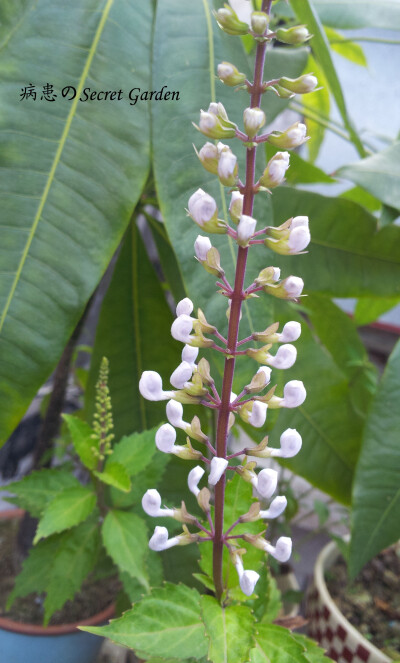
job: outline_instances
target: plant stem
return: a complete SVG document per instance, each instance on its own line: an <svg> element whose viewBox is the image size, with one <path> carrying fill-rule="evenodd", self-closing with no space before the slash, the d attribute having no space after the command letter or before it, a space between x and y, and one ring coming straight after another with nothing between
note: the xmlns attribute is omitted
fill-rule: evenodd
<svg viewBox="0 0 400 663"><path fill-rule="evenodd" d="M213 575L216 597L220 602L223 592L223 548L224 544L223 529L225 490L226 481L224 473L215 487L215 516L213 546ZM246 267L248 248L239 247L238 252L234 288L231 297L231 305L228 329L227 350L235 353L237 346L241 308L244 297L243 289ZM217 425L216 445L217 457L226 458L227 448L229 415L231 410L230 401L235 365L235 357L230 357L225 360L222 390ZM246 179L244 189L243 214L251 216L253 212L256 147L247 148L246 157ZM263 89L262 85L266 47L266 42L259 42L257 46L255 63L254 80L250 100L250 107L254 108L260 105ZM268 14L273 0L263 0L262 10Z"/></svg>

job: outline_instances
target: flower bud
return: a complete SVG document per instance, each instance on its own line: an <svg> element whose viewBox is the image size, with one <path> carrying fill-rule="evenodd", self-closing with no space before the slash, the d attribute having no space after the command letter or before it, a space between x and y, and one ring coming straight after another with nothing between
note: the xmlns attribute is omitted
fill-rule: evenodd
<svg viewBox="0 0 400 663"><path fill-rule="evenodd" d="M293 79L287 77L283 77L279 80L278 85L288 90L297 94L304 94L312 92L317 87L318 83L317 78L313 75L309 74L305 74L297 78Z"/></svg>
<svg viewBox="0 0 400 663"><path fill-rule="evenodd" d="M144 398L151 401L158 401L173 398L175 392L171 391L163 391L162 386L162 380L160 375L154 371L144 371L139 382L139 391Z"/></svg>
<svg viewBox="0 0 400 663"><path fill-rule="evenodd" d="M252 13L251 18L251 27L254 33L258 35L264 35L264 34L268 27L269 21L269 16L265 12L257 11Z"/></svg>
<svg viewBox="0 0 400 663"><path fill-rule="evenodd" d="M147 490L142 499L142 507L145 513L153 517L160 517L165 516L174 517L174 509L161 508L161 497L159 493L156 489Z"/></svg>
<svg viewBox="0 0 400 663"><path fill-rule="evenodd" d="M193 328L194 319L188 315L182 314L177 317L172 324L171 329L171 334L174 339L190 345L193 338L191 335Z"/></svg>
<svg viewBox="0 0 400 663"><path fill-rule="evenodd" d="M215 199L201 189L198 189L190 198L188 202L188 213L195 222L201 228L207 232L214 233L224 233L225 229L219 221L218 218L218 211Z"/></svg>
<svg viewBox="0 0 400 663"><path fill-rule="evenodd" d="M193 302L187 297L178 302L178 303L176 307L176 316L185 315L190 315L193 311Z"/></svg>
<svg viewBox="0 0 400 663"><path fill-rule="evenodd" d="M197 259L201 262L205 261L207 257L207 252L213 247L209 238L204 236L198 235L196 239L194 244L195 252Z"/></svg>
<svg viewBox="0 0 400 663"><path fill-rule="evenodd" d="M214 380L211 375L210 370L210 365L208 361L203 357L200 361L198 365L198 372L201 376L202 380L205 384L210 385L214 384Z"/></svg>
<svg viewBox="0 0 400 663"><path fill-rule="evenodd" d="M198 504L201 509L207 514L210 510L210 504L211 494L208 488L207 487L203 487L200 491L197 497Z"/></svg>
<svg viewBox="0 0 400 663"><path fill-rule="evenodd" d="M214 102L210 104L207 112L200 110L200 120L198 129L206 136L215 139L232 138L236 135L237 125L230 121L223 104Z"/></svg>
<svg viewBox="0 0 400 663"><path fill-rule="evenodd" d="M219 26L225 32L230 35L243 35L247 34L249 30L249 26L246 22L242 22L234 11L229 6L225 5L225 7L220 9L216 12L213 13Z"/></svg>
<svg viewBox="0 0 400 663"><path fill-rule="evenodd" d="M275 491L277 486L278 476L277 471L270 468L265 468L259 472L251 482L261 496L266 499L269 499Z"/></svg>
<svg viewBox="0 0 400 663"><path fill-rule="evenodd" d="M157 431L155 438L155 442L158 449L164 453L172 453L174 448L176 437L176 432L174 428L169 424L163 424Z"/></svg>
<svg viewBox="0 0 400 663"><path fill-rule="evenodd" d="M167 537L169 536L167 528L158 526L156 526L153 534L149 542L149 548L154 551L160 551L168 549L176 545L180 545L180 537L176 536L170 539Z"/></svg>
<svg viewBox="0 0 400 663"><path fill-rule="evenodd" d="M179 365L175 370L170 377L170 381L173 386L177 389L183 389L186 382L187 382L191 379L193 372L193 366L187 362L183 361Z"/></svg>
<svg viewBox="0 0 400 663"><path fill-rule="evenodd" d="M262 519L274 519L279 517L284 511L287 505L287 500L285 496L277 496L271 503L269 509L261 511L259 514Z"/></svg>
<svg viewBox="0 0 400 663"><path fill-rule="evenodd" d="M249 424L257 428L261 428L265 423L267 415L267 404L259 401L254 401L251 413L248 420Z"/></svg>
<svg viewBox="0 0 400 663"><path fill-rule="evenodd" d="M243 564L240 556L237 556L237 560L235 565L238 573L239 578L239 582L241 589L246 596L250 596L254 593L255 586L258 581L260 576L257 572L250 570L244 570Z"/></svg>
<svg viewBox="0 0 400 663"><path fill-rule="evenodd" d="M231 187L235 185L237 180L238 170L237 158L229 148L227 148L221 152L218 163L218 174L220 182L225 186Z"/></svg>
<svg viewBox="0 0 400 663"><path fill-rule="evenodd" d="M206 471L200 466L196 466L189 472L188 477L188 486L190 490L197 498L201 490L198 488L198 484Z"/></svg>
<svg viewBox="0 0 400 663"><path fill-rule="evenodd" d="M187 438L187 442L185 446L180 446L176 445L173 450L174 455L185 460L201 460L202 456L201 452L195 450L192 446L189 438Z"/></svg>
<svg viewBox="0 0 400 663"><path fill-rule="evenodd" d="M276 545L272 546L271 544L266 541L265 542L264 550L274 557L278 562L282 563L286 563L289 559L291 555L292 549L292 540L288 537L280 537L277 541Z"/></svg>
<svg viewBox="0 0 400 663"><path fill-rule="evenodd" d="M182 351L181 358L182 358L182 362L186 362L190 364L194 369L196 365L195 362L197 358L199 352L199 348L193 347L189 345L185 345Z"/></svg>
<svg viewBox="0 0 400 663"><path fill-rule="evenodd" d="M282 406L288 408L294 408L299 406L303 404L305 400L306 396L306 391L303 382L297 380L293 380L285 384Z"/></svg>
<svg viewBox="0 0 400 663"><path fill-rule="evenodd" d="M246 393L253 394L251 393L256 393L262 390L270 381L271 369L263 365L257 372L252 379L252 381L245 388Z"/></svg>
<svg viewBox="0 0 400 663"><path fill-rule="evenodd" d="M280 449L271 449L271 457L290 458L294 457L300 451L302 444L302 438L296 429L288 429L283 432L280 438Z"/></svg>
<svg viewBox="0 0 400 663"><path fill-rule="evenodd" d="M271 227L267 228L267 236L264 242L267 247L279 254L286 255L295 255L301 253L308 245L311 239L308 225L310 220L305 216L298 216L287 221L277 227Z"/></svg>
<svg viewBox="0 0 400 663"><path fill-rule="evenodd" d="M286 171L289 166L289 156L288 152L277 152L270 160L259 181L261 185L267 188L274 188L279 185L284 181Z"/></svg>
<svg viewBox="0 0 400 663"><path fill-rule="evenodd" d="M238 191L233 191L231 195L231 201L229 207L229 213L231 218L234 223L238 223L241 215L242 215L243 204L243 200L244 196Z"/></svg>
<svg viewBox="0 0 400 663"><path fill-rule="evenodd" d="M261 127L265 125L266 119L265 114L263 110L259 108L249 108L251 107L245 109L243 115L244 125L246 133L249 138L253 138L257 133Z"/></svg>
<svg viewBox="0 0 400 663"><path fill-rule="evenodd" d="M304 285L303 281L300 277L290 276L285 279L278 284L280 285L266 284L264 287L265 292L270 294L281 299L294 300L301 296Z"/></svg>
<svg viewBox="0 0 400 663"><path fill-rule="evenodd" d="M212 143L207 142L200 150L197 155L204 168L209 172L216 175L218 172L218 161L219 155L217 146Z"/></svg>
<svg viewBox="0 0 400 663"><path fill-rule="evenodd" d="M279 85L275 84L275 85L269 87L268 89L274 92L279 97L285 99L290 99L294 97L295 93Z"/></svg>
<svg viewBox="0 0 400 663"><path fill-rule="evenodd" d="M219 64L218 63L217 71L219 79L226 85L231 86L236 86L242 84L246 78L246 74L242 73L232 64L225 61Z"/></svg>
<svg viewBox="0 0 400 663"><path fill-rule="evenodd" d="M277 352L274 357L270 355L268 356L267 363L271 366L278 369L286 369L291 368L294 364L296 360L297 356L297 350L293 345L289 344L285 344L280 346Z"/></svg>
<svg viewBox="0 0 400 663"><path fill-rule="evenodd" d="M278 28L276 31L276 36L277 40L283 43L294 45L301 44L309 40L312 36L308 31L306 25L301 25L297 26L294 26L290 28Z"/></svg>
<svg viewBox="0 0 400 663"><path fill-rule="evenodd" d="M228 460L219 457L215 457L211 460L210 469L210 473L208 479L208 483L211 485L216 485L219 481L225 471L228 464Z"/></svg>
<svg viewBox="0 0 400 663"><path fill-rule="evenodd" d="M242 214L237 228L237 242L240 246L245 247L249 245L249 241L254 234L257 222L255 218Z"/></svg>
<svg viewBox="0 0 400 663"><path fill-rule="evenodd" d="M188 512L184 501L182 500L180 509L174 509L173 511L174 515L174 519L181 523L185 523L193 525L197 525L197 520L195 516L192 515Z"/></svg>
<svg viewBox="0 0 400 663"><path fill-rule="evenodd" d="M290 321L285 324L281 333L277 334L279 342L284 343L297 341L301 334L301 324L296 321Z"/></svg>
<svg viewBox="0 0 400 663"><path fill-rule="evenodd" d="M250 507L247 513L242 515L239 519L240 523L254 522L260 519L260 504L257 502L253 502Z"/></svg>
<svg viewBox="0 0 400 663"><path fill-rule="evenodd" d="M280 276L280 268L272 267L267 268L263 269L255 280L255 284L258 286L264 286L275 283L279 280Z"/></svg>
<svg viewBox="0 0 400 663"><path fill-rule="evenodd" d="M309 139L306 134L307 130L306 125L300 122L296 122L284 132L273 132L268 137L268 142L276 147L283 149L292 149L298 147L304 143Z"/></svg>

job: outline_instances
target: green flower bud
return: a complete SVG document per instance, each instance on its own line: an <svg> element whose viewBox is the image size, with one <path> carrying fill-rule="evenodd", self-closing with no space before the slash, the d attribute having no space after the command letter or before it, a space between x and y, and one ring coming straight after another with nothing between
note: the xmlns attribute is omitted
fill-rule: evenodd
<svg viewBox="0 0 400 663"><path fill-rule="evenodd" d="M276 85L270 86L267 89L271 90L276 93L277 96L284 99L289 99L294 97L295 93L279 85L275 84Z"/></svg>
<svg viewBox="0 0 400 663"><path fill-rule="evenodd" d="M197 497L197 500L200 508L207 514L210 510L210 501L211 495L210 491L207 487L203 487L200 491Z"/></svg>
<svg viewBox="0 0 400 663"><path fill-rule="evenodd" d="M211 102L207 111L200 110L200 119L199 126L193 125L206 136L215 139L232 138L236 135L237 125L232 122L230 122L224 107L221 103Z"/></svg>
<svg viewBox="0 0 400 663"><path fill-rule="evenodd" d="M256 286L265 286L269 284L272 284L279 280L280 276L280 268L272 267L267 267L260 272L258 276L255 280Z"/></svg>
<svg viewBox="0 0 400 663"><path fill-rule="evenodd" d="M266 119L265 114L263 110L259 108L249 108L251 107L245 109L243 115L244 125L246 133L249 138L253 138L257 133L261 127L265 125Z"/></svg>
<svg viewBox="0 0 400 663"><path fill-rule="evenodd" d="M284 180L286 171L289 167L289 152L277 152L270 160L259 181L261 185L269 189L279 186Z"/></svg>
<svg viewBox="0 0 400 663"><path fill-rule="evenodd" d="M224 4L224 8L220 8L217 12L213 12L219 27L223 30L228 34L233 35L244 35L248 33L249 27L247 23L240 21L237 15L229 5Z"/></svg>
<svg viewBox="0 0 400 663"><path fill-rule="evenodd" d="M293 276L289 276L278 284L267 284L264 288L265 292L281 299L286 299L295 301L301 296L304 285L303 280L299 277Z"/></svg>
<svg viewBox="0 0 400 663"><path fill-rule="evenodd" d="M318 80L314 75L310 74L305 74L295 79L283 77L279 80L278 85L288 90L297 94L305 94L314 91L318 84Z"/></svg>
<svg viewBox="0 0 400 663"><path fill-rule="evenodd" d="M238 191L233 191L231 195L231 201L229 207L229 213L231 218L234 223L238 223L242 214L243 204L243 200L244 196Z"/></svg>
<svg viewBox="0 0 400 663"><path fill-rule="evenodd" d="M301 44L309 40L312 36L308 31L306 25L300 25L298 26L294 26L290 28L278 28L276 31L276 37L280 42L292 45Z"/></svg>
<svg viewBox="0 0 400 663"><path fill-rule="evenodd" d="M277 332L279 327L279 323L277 322L269 326L262 332L254 332L252 335L253 339L260 342L272 344L277 342L279 339Z"/></svg>
<svg viewBox="0 0 400 663"><path fill-rule="evenodd" d="M309 139L306 135L306 125L300 122L296 122L284 132L273 132L268 137L268 142L276 147L283 149L292 149L301 145Z"/></svg>
<svg viewBox="0 0 400 663"><path fill-rule="evenodd" d="M269 22L269 18L268 14L260 11L252 12L251 19L251 27L254 33L258 35L264 35L264 34L268 27Z"/></svg>
<svg viewBox="0 0 400 663"><path fill-rule="evenodd" d="M217 146L213 143L207 142L200 150L198 153L195 147L195 151L201 163L205 169L213 174L218 175L218 162L219 154Z"/></svg>
<svg viewBox="0 0 400 663"><path fill-rule="evenodd" d="M217 71L219 79L226 85L231 86L236 86L241 84L246 80L246 75L238 70L235 65L225 61L221 62L223 63L218 64Z"/></svg>
<svg viewBox="0 0 400 663"><path fill-rule="evenodd" d="M196 517L188 513L184 500L181 503L181 508L177 509L177 508L174 509L174 513L173 518L179 522L194 525L197 521Z"/></svg>

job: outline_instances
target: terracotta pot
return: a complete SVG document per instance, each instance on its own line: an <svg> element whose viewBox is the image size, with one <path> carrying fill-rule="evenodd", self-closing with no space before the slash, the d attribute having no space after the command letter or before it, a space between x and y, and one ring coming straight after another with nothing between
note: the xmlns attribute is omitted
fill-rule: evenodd
<svg viewBox="0 0 400 663"><path fill-rule="evenodd" d="M309 621L308 626L308 634L319 642L321 646L327 650L327 655L339 663L392 663L390 659L366 639L356 630L344 616L329 594L325 581L325 571L332 566L340 554L335 542L331 542L325 546L319 555L315 564L313 585L307 595L306 616Z"/></svg>
<svg viewBox="0 0 400 663"><path fill-rule="evenodd" d="M113 604L107 608L88 619L73 623L45 627L17 622L9 619L0 617L0 644L1 660L5 663L22 663L26 661L30 663L95 663L101 646L103 642L102 638L77 630L78 625L99 625L109 620L114 614L115 608ZM24 513L21 509L0 510L0 520L8 519L21 518Z"/></svg>

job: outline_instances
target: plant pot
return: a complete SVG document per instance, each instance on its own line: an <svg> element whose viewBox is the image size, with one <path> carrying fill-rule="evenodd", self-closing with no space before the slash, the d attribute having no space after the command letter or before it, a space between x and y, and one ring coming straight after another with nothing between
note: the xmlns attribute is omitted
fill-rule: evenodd
<svg viewBox="0 0 400 663"><path fill-rule="evenodd" d="M321 646L327 650L327 655L339 663L391 663L392 659L389 658L372 644L357 631L344 616L330 595L325 582L325 571L331 567L341 554L334 541L325 546L318 556L315 566L313 584L307 595L306 616L308 620L308 634L319 642Z"/></svg>
<svg viewBox="0 0 400 663"><path fill-rule="evenodd" d="M45 627L17 622L9 619L0 617L0 654L2 663L23 663L27 661L31 663L95 663L104 639L76 629L81 625L99 625L108 621L114 614L114 605L110 605L101 612L88 619L74 623ZM20 518L24 512L19 509L12 509L0 511L0 519Z"/></svg>

